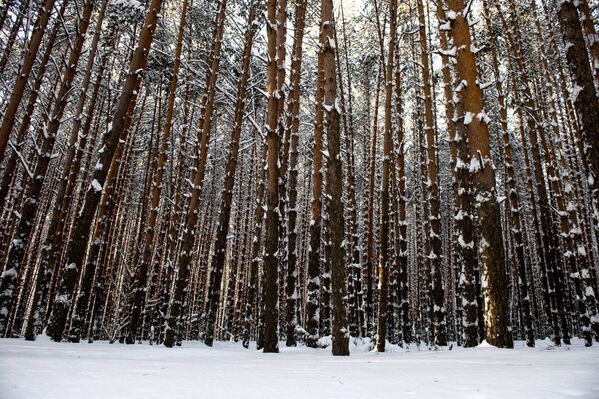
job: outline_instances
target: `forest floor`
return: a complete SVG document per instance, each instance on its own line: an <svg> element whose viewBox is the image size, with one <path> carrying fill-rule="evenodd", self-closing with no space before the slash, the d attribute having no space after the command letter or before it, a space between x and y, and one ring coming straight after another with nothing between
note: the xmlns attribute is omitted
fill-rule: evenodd
<svg viewBox="0 0 599 399"><path fill-rule="evenodd" d="M367 345L351 345L351 357L332 357L330 349L286 348L283 343L279 354L266 354L253 350L246 350L240 344L220 342L209 348L198 342L184 342L182 347L169 349L162 346L110 344L106 342L72 344L55 343L41 337L36 342L29 342L19 339L0 339L0 399L27 399L164 398L224 399L233 398L256 399L405 398L505 398L510 399L599 398L599 344L586 349L579 339L569 346L553 347L549 341L538 341L536 348L525 348L523 342L516 342L516 350L499 349L483 345L473 349L454 348L435 351L422 347L411 346L409 350L393 346L385 353L370 352Z"/></svg>

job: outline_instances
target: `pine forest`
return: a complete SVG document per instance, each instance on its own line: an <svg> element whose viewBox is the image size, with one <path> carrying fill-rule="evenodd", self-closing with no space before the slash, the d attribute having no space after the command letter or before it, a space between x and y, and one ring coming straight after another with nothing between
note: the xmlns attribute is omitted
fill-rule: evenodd
<svg viewBox="0 0 599 399"><path fill-rule="evenodd" d="M72 366L63 383L84 390L83 368L113 369L114 377L98 377L95 397L307 398L316 397L397 397L410 369L417 397L551 397L599 397L599 98L599 1L587 0L0 0L0 339L0 398L81 398L48 374L45 380L33 371ZM144 394L131 389L136 383L109 386L131 370L100 361L103 352L160 370L169 355L193 367L176 372L185 389L168 376ZM492 376L476 377L489 396L467 396L452 383L438 392L426 385L460 363L472 361L504 381L491 389ZM328 364L355 372L355 390L332 389L327 383ZM522 374L504 364L510 361L546 365L547 370ZM270 368L247 375L222 361ZM543 393L533 386L554 379L562 384ZM211 367L222 367L229 379L207 378ZM313 377L296 373L299 366L317 368ZM502 362L510 378L485 362ZM261 385L243 385L260 374ZM547 350L558 356L551 367ZM391 366L368 365L386 359ZM98 360L76 364L78 357Z"/></svg>

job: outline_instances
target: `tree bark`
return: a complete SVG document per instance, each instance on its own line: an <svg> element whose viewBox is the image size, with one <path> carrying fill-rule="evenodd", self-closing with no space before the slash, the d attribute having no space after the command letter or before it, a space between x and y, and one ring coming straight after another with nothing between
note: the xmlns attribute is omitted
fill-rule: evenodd
<svg viewBox="0 0 599 399"><path fill-rule="evenodd" d="M465 126L465 131L468 142L469 169L476 195L476 207L480 237L478 247L482 273L482 284L484 289L485 339L494 346L512 348L513 344L509 326L509 311L507 301L507 277L505 271L503 239L502 235L499 204L496 197L495 180L492 162L490 157L489 134L482 94L477 78L475 55L472 50L471 38L463 0L450 0L448 16L456 53L456 71L460 84L456 90L458 98L463 107L462 113L457 115Z"/></svg>
<svg viewBox="0 0 599 399"><path fill-rule="evenodd" d="M279 140L277 127L278 119L278 104L279 92L277 82L277 34L279 27L276 17L278 0L269 0L267 6L267 41L268 53L267 76L267 90L268 98L266 118L267 155L266 198L266 220L265 251L263 265L264 275L263 279L264 285L262 290L264 309L264 323L263 352L278 353L278 263L279 213L278 204L279 194L278 190L279 168Z"/></svg>
<svg viewBox="0 0 599 399"><path fill-rule="evenodd" d="M386 88L385 99L384 131L383 148L383 164L381 188L380 235L379 276L379 311L378 315L376 348L377 352L384 352L387 335L389 276L391 269L389 250L389 229L390 222L389 218L391 153L393 144L392 139L392 112L393 84L397 29L397 0L391 0L389 4L389 13L390 25L387 62L385 69L385 84Z"/></svg>
<svg viewBox="0 0 599 399"><path fill-rule="evenodd" d="M297 298L298 294L297 283L297 196L299 129L300 91L303 48L303 39L305 26L306 6L306 0L299 0L296 5L295 18L295 29L290 80L291 88L288 98L288 106L286 128L286 136L290 136L289 163L288 204L287 225L288 230L287 249L286 321L287 323L286 346L296 346L297 308Z"/></svg>
<svg viewBox="0 0 599 399"><path fill-rule="evenodd" d="M588 174L587 179L591 195L595 228L595 235L599 234L599 134L597 134L597 126L599 126L599 110L597 93L593 84L593 77L590 65L589 56L585 45L578 14L573 1L569 0L560 1L558 12L558 17L562 31L563 40L566 44L566 58L569 66L573 87L571 96L580 122L580 132L588 168Z"/></svg>

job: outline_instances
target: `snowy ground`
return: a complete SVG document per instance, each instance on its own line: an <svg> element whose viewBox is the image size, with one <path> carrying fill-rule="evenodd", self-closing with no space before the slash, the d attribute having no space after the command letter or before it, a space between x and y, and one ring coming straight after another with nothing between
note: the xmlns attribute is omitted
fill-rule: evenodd
<svg viewBox="0 0 599 399"><path fill-rule="evenodd" d="M371 352L365 347L352 347L352 356L344 358L332 357L328 349L281 348L281 354L266 354L242 348L240 344L218 343L213 349L196 342L185 342L183 348L169 349L161 346L108 344L104 342L73 344L56 344L40 337L35 343L12 339L0 339L0 399L30 399L159 398L164 399L185 398L212 399L245 398L275 399L386 398L503 398L512 399L599 398L599 344L586 350L578 340L570 347L553 348L547 341L539 341L535 349L524 348L520 341L515 350L504 350L488 347L434 351L412 347L409 351L395 347L383 354Z"/></svg>

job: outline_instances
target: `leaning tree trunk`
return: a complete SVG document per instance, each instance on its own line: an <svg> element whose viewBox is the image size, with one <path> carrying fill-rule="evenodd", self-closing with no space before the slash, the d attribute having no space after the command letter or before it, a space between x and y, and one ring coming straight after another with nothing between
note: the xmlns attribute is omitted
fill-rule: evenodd
<svg viewBox="0 0 599 399"><path fill-rule="evenodd" d="M17 10L16 20L15 21L11 28L11 32L10 33L3 44L4 49L3 51L2 58L0 58L0 75L3 75L6 66L10 57L12 51L14 47L14 43L22 27L23 18L27 10L28 2L22 0L19 10Z"/></svg>
<svg viewBox="0 0 599 399"><path fill-rule="evenodd" d="M12 306L13 295L26 248L26 243L32 236L38 205L42 203L40 196L51 160L55 141L69 97L84 43L86 34L93 9L94 0L87 0L83 9L77 29L77 33L71 46L67 67L64 71L56 98L57 100L52 111L48 125L40 127L40 136L43 140L31 183L28 189L17 228L15 232L11 248L8 255L7 267L0 284L0 336L4 334L5 318Z"/></svg>
<svg viewBox="0 0 599 399"><path fill-rule="evenodd" d="M14 4L15 0L6 0L4 3L0 12L0 32L3 28L9 13L10 10Z"/></svg>
<svg viewBox="0 0 599 399"><path fill-rule="evenodd" d="M142 72L146 65L155 30L158 17L162 4L162 0L152 0L147 12L143 28L140 33L137 47L133 55L127 76L122 89L110 127L104 138L103 150L94 170L92 183L87 190L84 197L84 203L66 249L66 261L63 274L63 282L55 299L47 330L47 334L55 340L61 341L67 321L67 316L80 269L83 265L85 253L90 235L90 228L99 203L102 197L103 185L111 184L121 157L123 148L119 143L124 142L128 134L128 128L142 78Z"/></svg>
<svg viewBox="0 0 599 399"><path fill-rule="evenodd" d="M588 0L578 0L577 5L580 12L580 17L584 30L588 45L588 49L591 57L593 70L593 75L595 83L595 88L599 90L599 37L596 32L595 23L593 19L589 5Z"/></svg>
<svg viewBox="0 0 599 399"><path fill-rule="evenodd" d="M38 51L45 33L56 0L47 0L40 9L26 52L20 66L19 73L4 112L4 116L0 128L0 163L3 162L5 152L14 123L20 103L24 94L30 73L35 63ZM62 7L67 7L64 3ZM69 1L65 0L65 3Z"/></svg>
<svg viewBox="0 0 599 399"><path fill-rule="evenodd" d="M34 82L31 88L27 105L23 113L21 124L14 140L14 149L7 161L4 168L0 185L0 209L5 208L5 200L11 187L14 177L14 173L17 169L21 147L32 122L32 118L37 102L51 56L55 49L54 44L58 35L59 31L62 26L61 22L57 21L53 25L52 29L46 43L46 47L38 65L37 74ZM65 1L58 13L59 19L62 19L66 10Z"/></svg>
<svg viewBox="0 0 599 399"><path fill-rule="evenodd" d="M580 123L580 132L585 152L584 156L588 166L588 182L592 200L595 229L595 233L599 235L599 135L596 130L599 125L599 110L597 94L593 82L593 75L590 67L589 56L586 48L578 14L573 0L564 0L559 3L558 17L562 31L564 42L568 44L566 48L566 57L570 70L571 78L574 86L571 97L577 112Z"/></svg>

